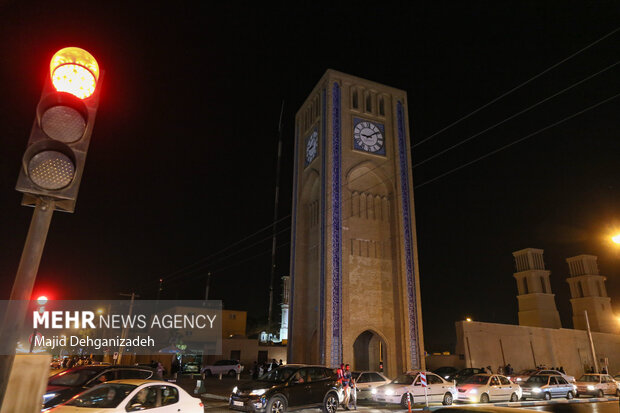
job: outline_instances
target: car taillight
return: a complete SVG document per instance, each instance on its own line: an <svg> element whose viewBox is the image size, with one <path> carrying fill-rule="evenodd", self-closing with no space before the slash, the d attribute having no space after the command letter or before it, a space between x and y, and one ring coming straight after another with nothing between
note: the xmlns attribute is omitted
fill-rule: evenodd
<svg viewBox="0 0 620 413"><path fill-rule="evenodd" d="M204 404L201 402L199 402L199 407L204 407Z"/></svg>

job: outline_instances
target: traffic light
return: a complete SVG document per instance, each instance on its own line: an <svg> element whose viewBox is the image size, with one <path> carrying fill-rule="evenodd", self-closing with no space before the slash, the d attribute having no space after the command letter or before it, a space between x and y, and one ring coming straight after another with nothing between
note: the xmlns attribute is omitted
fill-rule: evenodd
<svg viewBox="0 0 620 413"><path fill-rule="evenodd" d="M85 50L75 47L68 47L60 50L53 56L43 90L26 150L23 157L16 189L24 194L22 204L34 206L38 197L47 197L55 200L55 209L73 213L79 188L91 135L99 102L102 74L94 57Z"/></svg>

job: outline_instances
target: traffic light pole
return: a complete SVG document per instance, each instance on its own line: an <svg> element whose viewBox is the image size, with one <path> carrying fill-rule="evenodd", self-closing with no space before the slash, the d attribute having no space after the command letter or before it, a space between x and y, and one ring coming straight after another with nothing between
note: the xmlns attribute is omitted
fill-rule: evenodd
<svg viewBox="0 0 620 413"><path fill-rule="evenodd" d="M55 206L55 200L48 198L39 197L36 203L12 290L8 307L0 333L0 406L2 405L15 355L19 331L23 331L22 324L26 316L44 247Z"/></svg>

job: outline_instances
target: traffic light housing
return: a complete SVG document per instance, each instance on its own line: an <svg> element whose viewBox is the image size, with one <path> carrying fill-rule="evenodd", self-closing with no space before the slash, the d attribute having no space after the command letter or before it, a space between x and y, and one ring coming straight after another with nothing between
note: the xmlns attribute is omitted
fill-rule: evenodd
<svg viewBox="0 0 620 413"><path fill-rule="evenodd" d="M75 47L63 48L55 54L50 63L50 70L46 78L28 143L23 158L17 183L16 190L23 193L22 205L35 206L38 197L47 197L55 200L55 210L74 212L77 196L99 102L102 78L97 62L87 51Z"/></svg>

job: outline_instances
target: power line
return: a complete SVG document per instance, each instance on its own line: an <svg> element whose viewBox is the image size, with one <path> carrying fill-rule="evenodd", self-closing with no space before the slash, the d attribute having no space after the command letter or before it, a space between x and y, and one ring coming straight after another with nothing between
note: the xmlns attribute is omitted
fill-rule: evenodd
<svg viewBox="0 0 620 413"><path fill-rule="evenodd" d="M577 86L620 64L620 61L618 61L593 74L550 96L522 110L499 122L455 144L421 161L414 164L413 168L420 166L429 161L465 143L470 141L479 136L491 130L540 105L559 95L560 95Z"/></svg>
<svg viewBox="0 0 620 413"><path fill-rule="evenodd" d="M527 139L553 127L565 122L590 110L595 108L616 98L620 95L619 93L586 108L538 130L490 152L471 161L450 170L420 184L414 186L416 189L435 181L445 176L486 158Z"/></svg>
<svg viewBox="0 0 620 413"><path fill-rule="evenodd" d="M620 26L612 31L562 60L539 73L533 77L513 88L487 103L443 128L417 143L413 145L414 148L426 142L441 133L477 113L481 110L489 106L515 91L552 70L557 67L595 45L620 30Z"/></svg>
<svg viewBox="0 0 620 413"><path fill-rule="evenodd" d="M200 259L193 263L172 272L162 274L157 278L164 278L169 277L179 272L182 272L189 268L190 268L216 256L225 251L241 243L266 230L271 229L274 224L273 222L268 225L249 235L219 250L218 251ZM280 218L276 223L288 218L292 215L290 213L284 217Z"/></svg>

